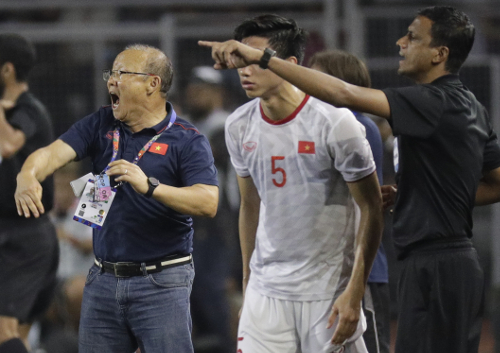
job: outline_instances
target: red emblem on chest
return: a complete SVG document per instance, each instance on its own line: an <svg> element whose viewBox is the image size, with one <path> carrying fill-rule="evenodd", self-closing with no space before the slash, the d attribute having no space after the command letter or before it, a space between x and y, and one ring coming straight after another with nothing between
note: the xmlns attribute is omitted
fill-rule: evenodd
<svg viewBox="0 0 500 353"><path fill-rule="evenodd" d="M153 143L149 149L148 151L154 153L158 154L165 155L168 149L168 144L160 143Z"/></svg>
<svg viewBox="0 0 500 353"><path fill-rule="evenodd" d="M298 146L298 153L307 154L315 154L315 143L311 141L299 141Z"/></svg>
<svg viewBox="0 0 500 353"><path fill-rule="evenodd" d="M252 141L250 141L243 144L243 148L247 151L250 152L256 149L257 145L257 143Z"/></svg>

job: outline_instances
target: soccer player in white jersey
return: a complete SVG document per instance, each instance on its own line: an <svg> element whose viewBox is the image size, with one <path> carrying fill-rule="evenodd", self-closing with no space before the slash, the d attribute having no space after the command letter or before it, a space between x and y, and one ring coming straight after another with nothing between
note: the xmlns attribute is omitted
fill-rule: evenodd
<svg viewBox="0 0 500 353"><path fill-rule="evenodd" d="M242 86L249 97L255 99L237 109L226 121L226 142L237 174L241 197L239 224L243 263L244 301L238 331L238 353L350 352L367 352L362 337L365 325L360 306L370 269L379 245L383 226L381 197L370 147L364 136L364 129L349 110L335 108L303 93L265 68L265 60L259 65L251 65L238 70ZM243 22L235 31L236 39L255 48L273 48L277 56L296 64L303 61L305 34L294 21L273 15L265 15ZM355 235L354 201L361 207L361 226Z"/></svg>

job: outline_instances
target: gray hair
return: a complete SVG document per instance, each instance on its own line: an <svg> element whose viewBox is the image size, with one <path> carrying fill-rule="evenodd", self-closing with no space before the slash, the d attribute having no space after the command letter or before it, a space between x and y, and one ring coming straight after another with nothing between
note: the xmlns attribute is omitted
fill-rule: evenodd
<svg viewBox="0 0 500 353"><path fill-rule="evenodd" d="M145 65L144 69L146 73L150 73L159 76L161 80L161 86L160 91L166 99L166 97L168 92L171 87L173 79L173 67L172 63L168 57L159 49L155 47L147 45L141 44L134 44L126 47L125 50L136 50L144 52L148 55Z"/></svg>

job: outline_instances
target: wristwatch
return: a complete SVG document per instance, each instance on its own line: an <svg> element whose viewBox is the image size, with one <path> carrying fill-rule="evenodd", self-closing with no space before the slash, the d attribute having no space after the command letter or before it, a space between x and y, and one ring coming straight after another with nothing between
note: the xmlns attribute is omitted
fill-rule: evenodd
<svg viewBox="0 0 500 353"><path fill-rule="evenodd" d="M269 62L272 57L276 55L276 51L273 50L269 48L266 48L259 62L259 67L263 69L267 69Z"/></svg>
<svg viewBox="0 0 500 353"><path fill-rule="evenodd" d="M147 192L143 195L147 198L150 198L152 195L154 191L159 185L160 184L159 180L154 177L148 177L148 184L149 188Z"/></svg>

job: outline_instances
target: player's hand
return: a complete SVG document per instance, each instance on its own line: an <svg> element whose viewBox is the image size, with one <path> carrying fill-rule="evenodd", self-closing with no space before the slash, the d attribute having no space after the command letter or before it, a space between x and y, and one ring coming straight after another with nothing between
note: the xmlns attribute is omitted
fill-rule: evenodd
<svg viewBox="0 0 500 353"><path fill-rule="evenodd" d="M346 290L337 298L332 307L332 311L329 317L327 329L331 328L337 320L338 322L337 326L333 334L331 342L334 344L341 345L345 344L345 341L351 337L355 333L360 316L361 305L361 301L355 299L351 293Z"/></svg>
<svg viewBox="0 0 500 353"><path fill-rule="evenodd" d="M144 194L148 191L149 187L148 182L148 177L144 173L141 168L137 166L137 165L122 159L109 163L110 168L106 172L107 175L112 176L117 176L114 180L117 182L128 182L137 193Z"/></svg>
<svg viewBox="0 0 500 353"><path fill-rule="evenodd" d="M395 184L391 185L383 185L381 186L381 190L383 202L383 211L385 211L390 207L394 205L397 191L397 186L398 185Z"/></svg>
<svg viewBox="0 0 500 353"><path fill-rule="evenodd" d="M17 186L14 197L15 199L17 209L19 216L23 216L30 219L31 213L36 218L45 213L44 207L41 201L42 195L42 187L39 181L30 173L19 173L17 177Z"/></svg>
<svg viewBox="0 0 500 353"><path fill-rule="evenodd" d="M253 48L235 40L231 40L224 42L198 41L199 46L210 47L212 50L212 57L215 62L214 67L216 69L229 69L242 68L252 64L258 64L263 54L263 51L258 49Z"/></svg>

